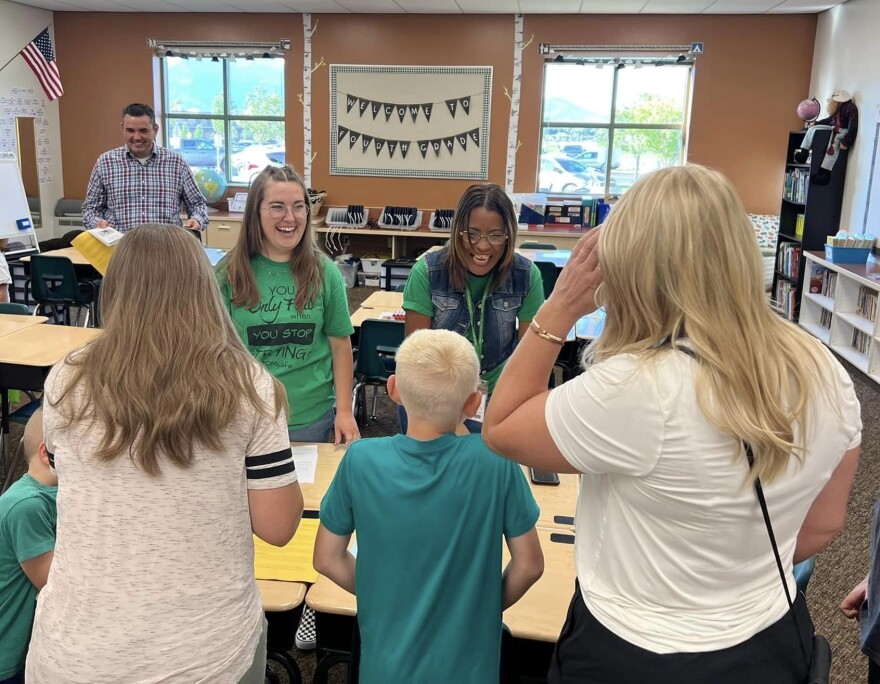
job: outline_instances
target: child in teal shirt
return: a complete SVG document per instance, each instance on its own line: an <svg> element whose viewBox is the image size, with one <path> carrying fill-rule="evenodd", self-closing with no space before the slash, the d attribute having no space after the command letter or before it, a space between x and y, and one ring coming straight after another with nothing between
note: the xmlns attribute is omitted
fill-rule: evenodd
<svg viewBox="0 0 880 684"><path fill-rule="evenodd" d="M46 583L55 545L57 479L49 465L50 457L42 440L42 415L39 409L31 418L26 427L24 437L24 448L28 463L28 471L0 497L0 684L23 684L25 659L36 607L36 594Z"/></svg>
<svg viewBox="0 0 880 684"><path fill-rule="evenodd" d="M543 572L543 556L534 526L540 513L520 467L488 450L479 435L456 436L455 431L463 416L472 416L480 405L479 366L473 346L462 336L447 330L419 330L405 340L397 352L397 374L388 380L389 395L408 409L409 421L406 435L361 440L350 446L320 507L320 524L313 561L317 570L357 596L361 647L359 681L363 684L410 681L425 684L456 681L498 682L502 611L519 599ZM502 539L506 539L512 558L502 573ZM357 531L358 559L347 551L351 534Z"/></svg>

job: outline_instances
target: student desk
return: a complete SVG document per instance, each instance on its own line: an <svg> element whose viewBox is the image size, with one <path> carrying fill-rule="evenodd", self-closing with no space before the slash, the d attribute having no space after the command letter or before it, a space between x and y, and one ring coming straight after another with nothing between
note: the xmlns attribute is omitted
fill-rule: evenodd
<svg viewBox="0 0 880 684"><path fill-rule="evenodd" d="M5 314L0 314L0 337L7 335L32 326L44 323L48 320L46 317L40 316Z"/></svg>
<svg viewBox="0 0 880 684"><path fill-rule="evenodd" d="M401 307L376 306L374 307L362 307L351 314L351 323L354 328L359 328L366 319L381 319L383 314L392 314Z"/></svg>
<svg viewBox="0 0 880 684"><path fill-rule="evenodd" d="M318 449L318 457L314 483L300 483L304 501L304 511L318 512L321 500L329 487L347 447L343 445L338 446L328 443L321 443L316 445ZM306 446L311 444L292 442L290 446ZM312 515L306 517L318 517Z"/></svg>
<svg viewBox="0 0 880 684"><path fill-rule="evenodd" d="M361 308L371 308L384 307L394 309L401 308L403 303L403 293L392 291L377 291L369 295L361 304Z"/></svg>
<svg viewBox="0 0 880 684"><path fill-rule="evenodd" d="M564 249L550 250L516 249L516 252L534 262L539 261L550 262L557 266L558 269L562 269L567 263L571 256L571 250Z"/></svg>
<svg viewBox="0 0 880 684"><path fill-rule="evenodd" d="M580 486L580 476L573 474L559 474L560 485L552 485L536 484L530 481L529 468L522 466L523 472L529 484L534 497L540 509L540 514L537 525L541 527L562 531L574 529L574 518Z"/></svg>
<svg viewBox="0 0 880 684"><path fill-rule="evenodd" d="M256 582L261 595L263 608L267 621L267 671L269 661L273 660L281 665L286 672L291 683L302 683L302 677L297 662L286 653L294 646L293 640L302 612L303 603L308 586L302 583L258 579Z"/></svg>
<svg viewBox="0 0 880 684"><path fill-rule="evenodd" d="M40 253L40 256L61 257L66 257L76 266L90 266L89 263L76 247L70 247L48 251ZM30 263L32 254L27 256L22 257L20 261L24 263Z"/></svg>
<svg viewBox="0 0 880 684"><path fill-rule="evenodd" d="M561 631L573 593L575 577L573 535L568 531L540 527L540 521L537 530L544 555L545 567L544 574L519 601L503 613L503 621L514 637L517 669L521 675L528 673L539 681L545 677L555 643ZM319 576L306 595L306 604L315 610L318 654L318 661L315 672L315 684L326 682L329 669L339 663L348 662L357 609L356 598L324 576ZM502 541L504 566L511 559L506 546ZM405 619L406 609L400 606L401 619Z"/></svg>

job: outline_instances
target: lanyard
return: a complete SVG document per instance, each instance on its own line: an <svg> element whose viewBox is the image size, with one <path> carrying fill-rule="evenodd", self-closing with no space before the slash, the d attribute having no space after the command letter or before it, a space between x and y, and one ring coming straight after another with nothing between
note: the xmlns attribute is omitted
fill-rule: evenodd
<svg viewBox="0 0 880 684"><path fill-rule="evenodd" d="M474 305L469 287L465 287L466 301L470 317L470 328L471 334L470 338L477 354L480 365L482 366L482 352L484 336L485 306L489 291L489 283L486 283L486 288L483 293L482 300L480 306L480 314L479 331L476 330L474 312Z"/></svg>

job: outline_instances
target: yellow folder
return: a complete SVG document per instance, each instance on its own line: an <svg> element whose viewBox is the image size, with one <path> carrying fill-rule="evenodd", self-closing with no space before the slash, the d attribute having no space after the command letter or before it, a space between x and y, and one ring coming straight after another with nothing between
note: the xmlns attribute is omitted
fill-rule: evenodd
<svg viewBox="0 0 880 684"><path fill-rule="evenodd" d="M254 558L256 579L292 581L296 582L313 583L318 579L318 573L314 569L312 562L316 537L319 524L318 519L302 519L292 540L285 547L275 547L254 536L255 554Z"/></svg>
<svg viewBox="0 0 880 684"><path fill-rule="evenodd" d="M115 247L106 245L95 237L87 232L83 232L73 239L71 243L94 268L102 275L106 275L107 268Z"/></svg>

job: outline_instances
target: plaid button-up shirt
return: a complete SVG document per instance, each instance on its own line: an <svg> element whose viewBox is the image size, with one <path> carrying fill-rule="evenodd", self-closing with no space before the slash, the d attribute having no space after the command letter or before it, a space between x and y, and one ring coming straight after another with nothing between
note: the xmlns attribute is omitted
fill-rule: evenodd
<svg viewBox="0 0 880 684"><path fill-rule="evenodd" d="M121 232L125 232L142 223L163 223L182 226L181 205L185 206L188 217L197 219L202 230L208 223L206 202L196 184L191 170L181 156L155 145L147 162L143 164L134 157L125 145L100 155L92 172L83 206L83 217L86 228L93 228L100 219L106 219L112 227Z"/></svg>

